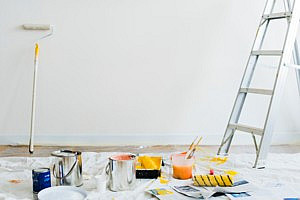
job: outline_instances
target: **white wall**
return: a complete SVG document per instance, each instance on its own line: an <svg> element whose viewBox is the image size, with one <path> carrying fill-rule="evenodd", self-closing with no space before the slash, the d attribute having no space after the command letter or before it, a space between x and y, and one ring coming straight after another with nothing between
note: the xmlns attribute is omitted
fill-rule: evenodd
<svg viewBox="0 0 300 200"><path fill-rule="evenodd" d="M158 144L189 143L195 135L205 135L205 144L219 144L224 131L242 75L264 4L262 0L188 0L47 0L43 1L31 0L0 0L0 128L1 144L27 143L29 133L33 62L34 40L45 34L44 32L22 30L20 26L25 23L50 23L55 25L55 35L41 42L37 98L36 143L43 144ZM275 133L274 143L300 142L299 100L294 74L290 74ZM252 116L248 118L256 120L257 110L261 110L262 106L256 104L251 107ZM251 141L241 137L236 143L247 143Z"/></svg>

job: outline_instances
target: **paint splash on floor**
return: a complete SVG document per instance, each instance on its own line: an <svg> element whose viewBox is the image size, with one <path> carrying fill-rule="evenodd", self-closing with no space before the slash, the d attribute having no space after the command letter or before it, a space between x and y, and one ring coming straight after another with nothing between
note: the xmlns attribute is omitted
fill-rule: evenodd
<svg viewBox="0 0 300 200"><path fill-rule="evenodd" d="M161 184L168 184L169 182L170 181L164 178L166 177L161 176L163 177L159 177L159 180Z"/></svg>
<svg viewBox="0 0 300 200"><path fill-rule="evenodd" d="M223 164L227 161L227 157L222 157L224 158L220 157L212 157L214 158L210 159L210 162L214 162L218 164L218 165Z"/></svg>
<svg viewBox="0 0 300 200"><path fill-rule="evenodd" d="M21 183L21 180L12 179L12 180L7 181L14 184L18 184Z"/></svg>
<svg viewBox="0 0 300 200"><path fill-rule="evenodd" d="M228 157L218 157L206 156L206 157L199 159L202 161L206 161L216 163L218 165L225 164L223 163L227 162Z"/></svg>
<svg viewBox="0 0 300 200"><path fill-rule="evenodd" d="M163 195L161 196L166 195L173 194L173 192L169 190L162 188L157 188L156 190L155 188L155 193L156 191L158 195Z"/></svg>
<svg viewBox="0 0 300 200"><path fill-rule="evenodd" d="M225 170L225 172L224 170L225 174L229 175L234 176L238 174L239 173L233 170Z"/></svg>

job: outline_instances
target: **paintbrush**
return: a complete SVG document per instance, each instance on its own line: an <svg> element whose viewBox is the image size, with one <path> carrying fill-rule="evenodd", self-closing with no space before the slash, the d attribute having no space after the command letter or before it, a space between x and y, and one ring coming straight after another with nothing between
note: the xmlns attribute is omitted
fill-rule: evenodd
<svg viewBox="0 0 300 200"><path fill-rule="evenodd" d="M202 137L201 136L195 145L194 142L195 142L194 140L190 147L188 152L186 153L185 158L186 159L190 159L194 154L196 150L196 148L199 144L202 139ZM198 139L198 138L199 137L195 138Z"/></svg>
<svg viewBox="0 0 300 200"><path fill-rule="evenodd" d="M197 143L198 144L194 145L194 147L191 152L188 156L187 159L190 159L192 156L193 158L193 156L195 152L197 147L202 139L202 138L201 136Z"/></svg>
<svg viewBox="0 0 300 200"><path fill-rule="evenodd" d="M198 135L194 140L189 147L188 151L189 150L191 150L194 144L198 138Z"/></svg>
<svg viewBox="0 0 300 200"><path fill-rule="evenodd" d="M198 139L198 135L190 145L188 149L189 150L181 153L182 154L186 155L189 151L193 149L193 146L197 139Z"/></svg>

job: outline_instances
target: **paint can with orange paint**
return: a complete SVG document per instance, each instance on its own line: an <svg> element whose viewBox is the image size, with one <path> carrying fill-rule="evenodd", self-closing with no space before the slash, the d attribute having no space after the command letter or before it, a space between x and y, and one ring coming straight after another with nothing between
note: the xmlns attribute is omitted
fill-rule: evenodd
<svg viewBox="0 0 300 200"><path fill-rule="evenodd" d="M107 166L106 167L106 173L108 176L108 184L107 182L108 188L112 191L119 191L130 190L134 189L134 188L136 181L136 157L134 154L126 153L127 154L122 154L116 155L109 157L109 161Z"/></svg>

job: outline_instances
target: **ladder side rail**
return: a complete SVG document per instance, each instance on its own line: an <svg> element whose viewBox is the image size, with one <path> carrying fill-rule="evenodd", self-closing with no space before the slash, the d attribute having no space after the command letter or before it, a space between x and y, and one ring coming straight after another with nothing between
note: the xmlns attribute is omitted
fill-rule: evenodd
<svg viewBox="0 0 300 200"><path fill-rule="evenodd" d="M236 123L238 122L241 112L244 103L247 95L247 93L240 93L240 88L244 86L249 86L251 82L251 78L254 72L255 67L259 56L255 56L255 57L250 53L241 83L240 84L239 88L230 117L220 146L217 154L227 154L233 138L235 129L229 129L229 124L233 122ZM267 30L269 24L269 20L264 26L264 28L263 33L260 38L258 38L262 23L265 21L262 17L258 27L255 37L251 50L251 53L255 47L256 43L259 39L260 42L259 47L259 49L261 49ZM271 8L271 14L273 10L276 0L267 0L263 11L263 15L265 13L267 8L270 3L271 1L272 3L270 10ZM254 58L255 59L253 63L251 63L251 58ZM252 64L252 68L249 68L250 64ZM245 82L246 78L247 80L245 85ZM238 107L237 109L237 105L239 105ZM223 146L226 145L225 147Z"/></svg>
<svg viewBox="0 0 300 200"><path fill-rule="evenodd" d="M295 41L293 55L293 60L294 64L299 66L300 64L300 59L299 54L298 43L297 38ZM296 76L296 77L298 88L299 96L300 94L300 69L295 68Z"/></svg>
<svg viewBox="0 0 300 200"><path fill-rule="evenodd" d="M300 18L300 0L295 0L293 7L293 16L289 19L287 31L283 48L283 54L280 60L273 88L273 96L271 97L266 118L264 126L264 133L261 139L257 156L254 166L255 168L262 166L264 167L268 152L271 142L273 130L275 122L276 117L275 116L278 112L280 104L281 97L283 94L284 85L288 71L288 68L284 66L289 62L292 57L292 52L294 43L296 39L297 32Z"/></svg>
<svg viewBox="0 0 300 200"><path fill-rule="evenodd" d="M283 0L285 2L286 1L287 7L289 12L293 11L292 10L292 8L294 4L292 6L290 0ZM294 2L295 0L292 1Z"/></svg>
<svg viewBox="0 0 300 200"><path fill-rule="evenodd" d="M274 9L275 4L277 0L267 0L263 11L262 17L262 19L264 15L267 14L272 14Z"/></svg>
<svg viewBox="0 0 300 200"><path fill-rule="evenodd" d="M293 62L294 64L299 66L300 64L299 50L298 45L298 40L296 39L294 44L293 57ZM295 68L296 77L298 88L299 96L300 94L300 69ZM290 0L286 0L287 2L287 6L290 12L291 9Z"/></svg>

